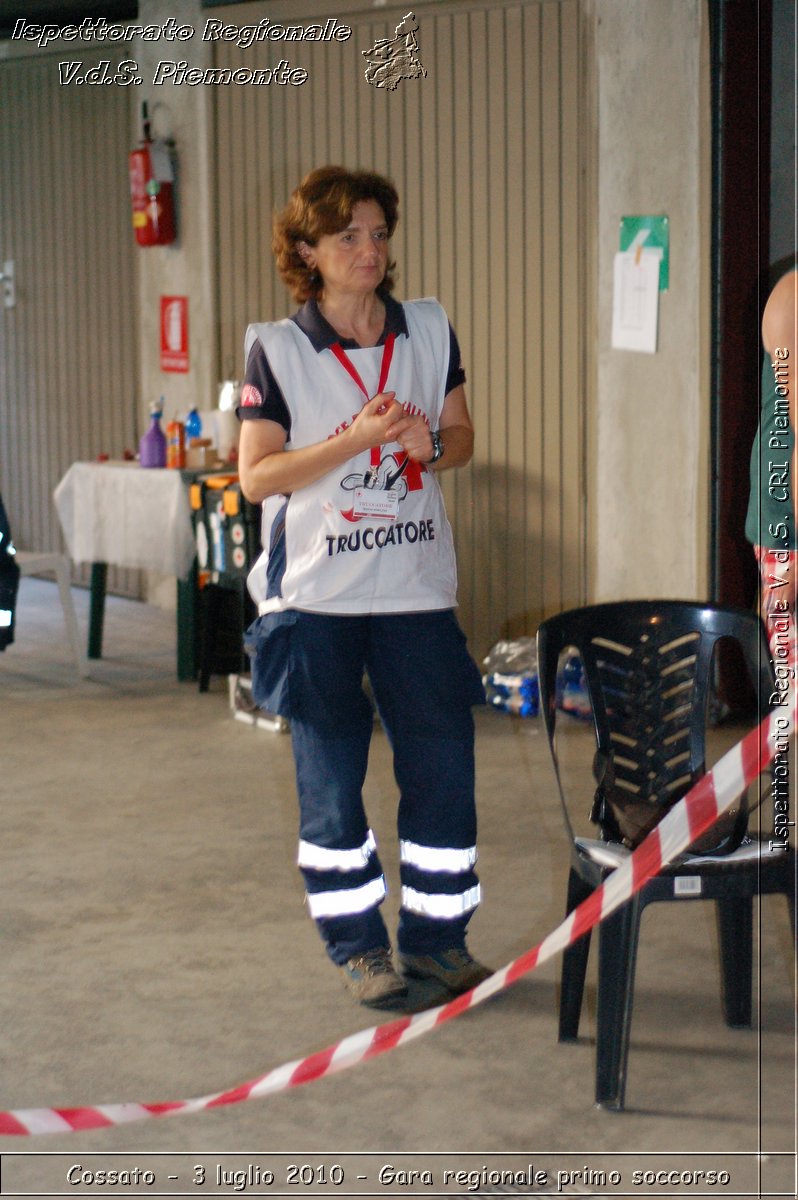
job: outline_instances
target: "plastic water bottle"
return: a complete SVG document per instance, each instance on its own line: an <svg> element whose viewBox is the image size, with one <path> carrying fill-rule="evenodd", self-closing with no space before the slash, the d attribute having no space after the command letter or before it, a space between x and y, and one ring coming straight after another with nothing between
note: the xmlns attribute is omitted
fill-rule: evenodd
<svg viewBox="0 0 798 1200"><path fill-rule="evenodd" d="M139 441L139 458L141 467L150 468L162 468L166 466L167 454L166 438L160 424L163 408L163 403L153 402L150 406L151 419L149 428Z"/></svg>
<svg viewBox="0 0 798 1200"><path fill-rule="evenodd" d="M502 711L511 712L526 717L537 716L539 709L539 688L537 675L493 672L485 677L484 682L488 703Z"/></svg>
<svg viewBox="0 0 798 1200"><path fill-rule="evenodd" d="M200 438L202 433L202 422L196 406L192 406L186 419L185 426L185 437L187 446L191 444L192 439Z"/></svg>
<svg viewBox="0 0 798 1200"><path fill-rule="evenodd" d="M592 708L587 688L582 660L577 653L569 651L559 668L556 683L558 706L562 711L586 720L591 716Z"/></svg>

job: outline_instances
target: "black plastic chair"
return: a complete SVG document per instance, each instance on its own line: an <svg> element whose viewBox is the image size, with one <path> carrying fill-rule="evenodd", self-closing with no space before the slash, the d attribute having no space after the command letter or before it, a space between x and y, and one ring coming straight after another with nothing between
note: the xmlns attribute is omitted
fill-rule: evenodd
<svg viewBox="0 0 798 1200"><path fill-rule="evenodd" d="M541 705L572 849L567 898L568 913L590 895L631 850L622 843L609 798L645 799L669 809L705 772L705 736L715 648L722 638L738 643L764 714L774 686L771 660L761 621L752 612L692 602L670 601L633 601L596 605L566 612L542 622L538 635ZM596 1086L596 1103L616 1111L624 1108L637 943L642 910L651 901L716 900L722 976L722 1008L727 1025L750 1026L752 1018L753 897L762 893L785 893L795 934L795 850L774 851L766 837L747 838L745 797L715 835L715 853L686 854L652 880L599 926ZM561 654L572 646L580 654L591 701L596 747L591 788L578 800L600 825L600 838L576 837L561 773L555 736L558 716L557 675ZM559 1041L577 1039L590 941L589 932L564 953L559 1018Z"/></svg>

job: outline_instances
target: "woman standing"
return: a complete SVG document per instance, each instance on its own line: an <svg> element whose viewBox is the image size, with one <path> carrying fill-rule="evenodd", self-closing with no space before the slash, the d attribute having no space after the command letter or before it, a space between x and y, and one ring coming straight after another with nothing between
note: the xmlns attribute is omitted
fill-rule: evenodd
<svg viewBox="0 0 798 1200"><path fill-rule="evenodd" d="M401 904L397 943L403 974L439 982L453 995L468 990L490 974L465 949L466 926L478 902L472 705L484 702L480 679L454 615L457 571L437 471L465 465L472 456L473 438L458 344L441 305L430 299L401 304L394 300L389 244L397 222L398 195L390 182L377 174L327 166L308 174L274 222L273 248L281 276L302 306L291 319L248 327L246 342L247 367L241 401L240 479L247 497L264 505L270 545L249 581L261 614L250 631L255 700L290 719L300 808L299 866L304 876L309 910L347 987L359 1002L384 1008L400 1004L408 988L392 964L390 941L379 907L387 891L362 796L374 715L361 683L366 672L393 751L399 801Z"/></svg>

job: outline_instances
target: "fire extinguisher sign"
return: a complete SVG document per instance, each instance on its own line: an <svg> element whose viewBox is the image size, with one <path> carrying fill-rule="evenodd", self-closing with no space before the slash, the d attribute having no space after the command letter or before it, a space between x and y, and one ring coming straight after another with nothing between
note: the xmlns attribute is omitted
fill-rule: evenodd
<svg viewBox="0 0 798 1200"><path fill-rule="evenodd" d="M189 369L188 328L188 298L179 296L161 296L160 324L161 336L161 371L166 372L187 373Z"/></svg>

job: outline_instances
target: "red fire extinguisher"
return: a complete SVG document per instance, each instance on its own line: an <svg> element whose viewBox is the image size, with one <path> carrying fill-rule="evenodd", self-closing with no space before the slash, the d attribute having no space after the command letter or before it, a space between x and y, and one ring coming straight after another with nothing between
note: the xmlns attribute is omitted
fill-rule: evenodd
<svg viewBox="0 0 798 1200"><path fill-rule="evenodd" d="M166 142L151 138L146 101L142 106L142 138L138 147L129 154L129 172L133 226L137 243L142 246L167 245L175 241L176 232L174 196L174 169L171 148Z"/></svg>

